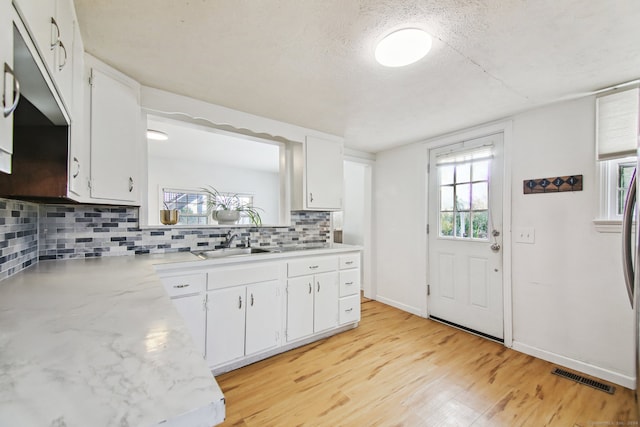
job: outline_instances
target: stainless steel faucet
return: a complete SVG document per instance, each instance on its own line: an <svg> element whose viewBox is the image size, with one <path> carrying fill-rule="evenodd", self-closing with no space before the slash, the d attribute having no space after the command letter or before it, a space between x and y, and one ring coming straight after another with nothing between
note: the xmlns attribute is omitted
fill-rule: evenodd
<svg viewBox="0 0 640 427"><path fill-rule="evenodd" d="M231 231L229 231L226 236L225 240L222 244L223 248L230 248L230 246L234 239L238 238L238 236L239 235L235 234L232 235Z"/></svg>

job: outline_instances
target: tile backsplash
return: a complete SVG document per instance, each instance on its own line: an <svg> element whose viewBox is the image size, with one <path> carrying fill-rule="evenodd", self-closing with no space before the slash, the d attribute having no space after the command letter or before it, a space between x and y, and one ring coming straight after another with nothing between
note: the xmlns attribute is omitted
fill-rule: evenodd
<svg viewBox="0 0 640 427"><path fill-rule="evenodd" d="M251 246L270 246L300 243L311 244L322 244L330 242L330 212L291 212L291 225L274 227L205 227L193 228L164 226L155 228L140 228L138 207L126 207L85 205L47 205L0 199L0 231L4 236L0 258L0 280L16 273L40 260L51 260L158 253L212 249L219 248L229 232L239 235L233 242L233 246L245 246L249 240Z"/></svg>
<svg viewBox="0 0 640 427"><path fill-rule="evenodd" d="M0 242L0 281L38 262L38 204L12 200L0 199L0 234L3 238Z"/></svg>

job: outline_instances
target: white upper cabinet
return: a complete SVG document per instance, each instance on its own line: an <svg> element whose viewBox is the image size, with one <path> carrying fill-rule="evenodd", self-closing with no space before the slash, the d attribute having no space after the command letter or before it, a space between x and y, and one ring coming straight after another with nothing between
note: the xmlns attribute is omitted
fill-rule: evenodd
<svg viewBox="0 0 640 427"><path fill-rule="evenodd" d="M306 210L329 211L342 209L343 187L343 143L307 136L304 144L295 144L292 149L293 166L292 171L293 182L291 186L292 192L292 210Z"/></svg>
<svg viewBox="0 0 640 427"><path fill-rule="evenodd" d="M11 173L11 157L13 150L13 110L16 106L14 91L15 84L13 73L13 20L12 5L10 0L0 0L0 65L2 68L2 114L0 117L0 172Z"/></svg>
<svg viewBox="0 0 640 427"><path fill-rule="evenodd" d="M71 56L74 33L74 9L73 0L14 0L26 26L33 39L38 50L57 86L61 96L68 107L71 98L72 76Z"/></svg>
<svg viewBox="0 0 640 427"><path fill-rule="evenodd" d="M90 104L90 127L91 198L110 202L119 201L124 203L137 204L139 199L138 164L143 134L141 127L141 113L139 103L139 85L129 78L94 59L91 63Z"/></svg>
<svg viewBox="0 0 640 427"><path fill-rule="evenodd" d="M84 61L84 49L80 33L79 27L75 24L72 52L72 78L71 125L68 163L69 167L68 177L69 181L69 191L80 198L89 198L89 154L90 128L87 123L89 116L85 112L85 102L89 102L87 86L88 78L85 72Z"/></svg>

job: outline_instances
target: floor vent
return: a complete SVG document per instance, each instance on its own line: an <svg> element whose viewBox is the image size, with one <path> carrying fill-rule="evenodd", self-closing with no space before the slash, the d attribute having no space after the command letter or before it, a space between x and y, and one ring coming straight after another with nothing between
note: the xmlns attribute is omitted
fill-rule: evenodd
<svg viewBox="0 0 640 427"><path fill-rule="evenodd" d="M559 368L555 368L551 373L577 382L605 392L611 394L615 394L615 387L581 376Z"/></svg>

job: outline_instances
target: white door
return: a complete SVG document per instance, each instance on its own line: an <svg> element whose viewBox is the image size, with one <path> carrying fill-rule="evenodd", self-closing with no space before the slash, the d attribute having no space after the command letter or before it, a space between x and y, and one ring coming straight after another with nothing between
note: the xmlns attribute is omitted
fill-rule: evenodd
<svg viewBox="0 0 640 427"><path fill-rule="evenodd" d="M235 359L244 356L245 330L246 287L242 286L207 292L206 346L206 359L210 366L215 366Z"/></svg>
<svg viewBox="0 0 640 427"><path fill-rule="evenodd" d="M429 286L428 309L430 317L446 321L498 339L503 339L503 298L502 265L502 158L503 134L496 134L436 149L430 150L429 195Z"/></svg>
<svg viewBox="0 0 640 427"><path fill-rule="evenodd" d="M315 275L314 283L315 291L314 314L314 332L318 332L338 326L339 308L339 299L338 272L329 272Z"/></svg>
<svg viewBox="0 0 640 427"><path fill-rule="evenodd" d="M288 280L287 289L287 341L292 341L310 335L314 332L313 325L314 294L313 291L313 276L303 276Z"/></svg>
<svg viewBox="0 0 640 427"><path fill-rule="evenodd" d="M278 332L280 325L280 309L278 289L279 281L275 280L271 281L250 285L247 286L246 335L245 348L245 354L248 355L275 347L278 342Z"/></svg>

